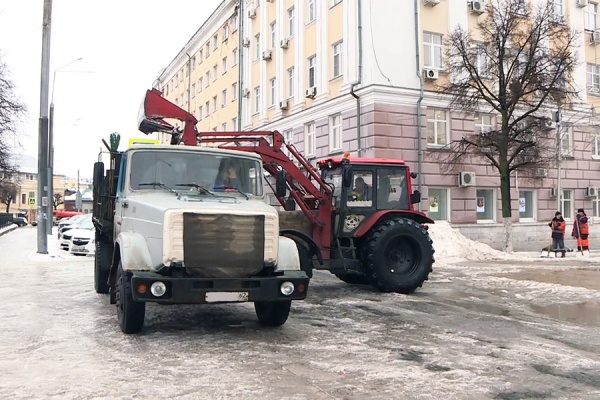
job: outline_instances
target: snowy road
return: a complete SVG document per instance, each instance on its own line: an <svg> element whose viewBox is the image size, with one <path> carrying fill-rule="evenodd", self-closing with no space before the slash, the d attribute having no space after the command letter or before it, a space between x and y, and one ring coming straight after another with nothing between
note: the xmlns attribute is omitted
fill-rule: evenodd
<svg viewBox="0 0 600 400"><path fill-rule="evenodd" d="M306 302L295 302L289 321L280 329L266 329L258 326L252 305L171 306L149 305L143 334L136 336L124 336L117 327L114 306L109 306L107 297L93 292L93 258L68 256L58 249L55 237L49 241L51 256L36 254L36 230L28 226L0 237L1 270L0 333L0 399L60 398L221 399L505 399L545 398L600 399L600 270L597 263L569 258L561 260L522 257L509 261L436 262L432 279L414 296L378 293L367 287L347 285L328 273L315 273Z"/></svg>

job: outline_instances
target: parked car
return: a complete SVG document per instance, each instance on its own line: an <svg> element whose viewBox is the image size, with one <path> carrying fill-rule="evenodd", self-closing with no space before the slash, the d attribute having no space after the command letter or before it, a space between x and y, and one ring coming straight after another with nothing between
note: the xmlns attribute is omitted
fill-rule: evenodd
<svg viewBox="0 0 600 400"><path fill-rule="evenodd" d="M70 243L74 232L76 233L80 230L85 230L94 229L94 226L91 217L82 219L79 223L64 226L62 229L64 229L61 234L60 245L63 250L69 250Z"/></svg>
<svg viewBox="0 0 600 400"><path fill-rule="evenodd" d="M28 224L28 222L26 218L24 217L13 217L13 223L17 224L19 228L20 227L27 226Z"/></svg>
<svg viewBox="0 0 600 400"><path fill-rule="evenodd" d="M95 254L95 230L93 224L84 224L79 228L73 229L67 232L71 237L68 250L70 254L77 255L82 255Z"/></svg>
<svg viewBox="0 0 600 400"><path fill-rule="evenodd" d="M91 220L92 214L83 214L76 216L72 217L67 220L61 220L58 225L58 239L60 240L64 232L71 229L76 225L80 223L85 220Z"/></svg>

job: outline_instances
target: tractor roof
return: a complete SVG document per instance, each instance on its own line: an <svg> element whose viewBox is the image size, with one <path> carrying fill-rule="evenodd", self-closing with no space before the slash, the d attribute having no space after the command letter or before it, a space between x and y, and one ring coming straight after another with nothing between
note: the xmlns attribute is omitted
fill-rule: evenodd
<svg viewBox="0 0 600 400"><path fill-rule="evenodd" d="M405 165L405 161L400 159L382 158L370 158L366 157L364 158L348 158L348 162L353 165L369 164L396 165ZM318 161L320 164L326 164L330 161L334 164L340 164L345 161L345 157L332 157Z"/></svg>

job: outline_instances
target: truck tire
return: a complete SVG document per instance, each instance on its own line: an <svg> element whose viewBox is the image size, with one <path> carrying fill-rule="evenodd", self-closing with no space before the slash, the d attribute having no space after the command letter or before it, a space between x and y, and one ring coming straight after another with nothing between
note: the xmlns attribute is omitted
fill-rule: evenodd
<svg viewBox="0 0 600 400"><path fill-rule="evenodd" d="M349 284L369 284L369 282L367 278L364 274L335 274L337 278Z"/></svg>
<svg viewBox="0 0 600 400"><path fill-rule="evenodd" d="M108 283L108 279L109 275L112 258L111 246L96 239L95 251L94 270L94 286L96 293L103 294L108 294L110 287Z"/></svg>
<svg viewBox="0 0 600 400"><path fill-rule="evenodd" d="M376 225L371 231L364 243L362 265L370 283L381 292L393 292L405 294L411 294L427 280L434 261L434 251L430 235L417 222L404 218L395 218Z"/></svg>
<svg viewBox="0 0 600 400"><path fill-rule="evenodd" d="M273 327L277 327L283 325L288 318L291 308L291 300L287 301L269 302L254 302L256 314L260 323L266 326Z"/></svg>
<svg viewBox="0 0 600 400"><path fill-rule="evenodd" d="M123 333L130 334L139 333L143 327L145 315L145 303L135 301L132 296L131 278L131 274L123 271L121 261L118 266L116 284L116 303L118 324Z"/></svg>

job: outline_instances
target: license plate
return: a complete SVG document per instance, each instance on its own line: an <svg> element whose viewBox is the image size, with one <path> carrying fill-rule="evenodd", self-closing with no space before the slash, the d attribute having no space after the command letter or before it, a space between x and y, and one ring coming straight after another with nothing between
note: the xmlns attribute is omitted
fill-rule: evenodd
<svg viewBox="0 0 600 400"><path fill-rule="evenodd" d="M80 251L78 252L86 251L85 248L86 247L80 246L73 246L72 249L72 251Z"/></svg>
<svg viewBox="0 0 600 400"><path fill-rule="evenodd" d="M206 302L244 302L248 301L248 292L207 292L205 297Z"/></svg>

